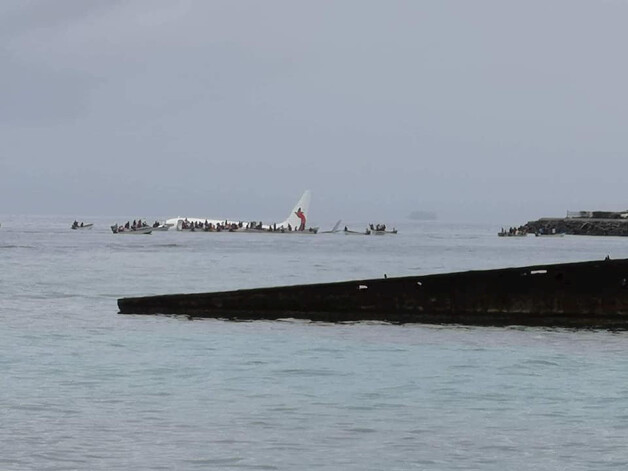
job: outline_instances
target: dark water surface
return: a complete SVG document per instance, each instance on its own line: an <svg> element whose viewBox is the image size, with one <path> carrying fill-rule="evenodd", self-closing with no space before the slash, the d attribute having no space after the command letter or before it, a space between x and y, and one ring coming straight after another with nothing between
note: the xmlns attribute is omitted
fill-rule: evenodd
<svg viewBox="0 0 628 471"><path fill-rule="evenodd" d="M497 239L499 227L431 222L402 226L397 236L367 237L336 235L298 236L255 234L156 233L149 236L112 235L107 227L116 221L97 217L93 231L70 231L67 218L4 216L0 221L1 292L0 367L0 470L132 469L401 470L557 470L626 469L628 462L628 333L522 328L480 328L363 323L338 325L291 321L245 322L117 315L117 297L202 291L417 274L555 262L628 257L628 239L582 237Z"/></svg>

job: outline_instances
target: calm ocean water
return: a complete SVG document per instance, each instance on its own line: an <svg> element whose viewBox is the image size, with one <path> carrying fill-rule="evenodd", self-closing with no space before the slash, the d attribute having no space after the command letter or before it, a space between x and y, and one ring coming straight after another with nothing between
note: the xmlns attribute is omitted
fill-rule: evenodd
<svg viewBox="0 0 628 471"><path fill-rule="evenodd" d="M398 236L372 237L180 233L173 231L145 236L113 236L107 227L123 218L95 218L92 231L70 231L71 218L3 216L0 220L1 293L0 366L0 470L171 470L239 469L248 470L568 470L625 469L628 465L628 333L524 328L481 328L363 323L337 325L290 321L268 322L234 322L161 316L124 316L117 314L116 298L124 296L203 291L428 273L555 262L628 257L628 239L583 237L502 239L495 236L500 226L430 222L401 225Z"/></svg>

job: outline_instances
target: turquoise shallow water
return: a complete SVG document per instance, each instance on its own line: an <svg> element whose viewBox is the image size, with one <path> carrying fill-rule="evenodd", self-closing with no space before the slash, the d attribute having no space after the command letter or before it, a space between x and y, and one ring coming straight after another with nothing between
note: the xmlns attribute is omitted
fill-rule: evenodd
<svg viewBox="0 0 628 471"><path fill-rule="evenodd" d="M337 325L291 321L245 322L117 315L118 296L200 291L425 273L567 261L628 257L628 240L620 238L500 239L495 236L500 227L433 223L406 225L396 237L353 237L325 235L297 237L277 235L158 233L148 236L113 236L107 228L116 219L96 218L93 231L69 231L69 221L56 218L4 216L0 230L1 288L0 371L4 372L0 392L0 470L125 469L263 469L380 470L625 469L628 464L628 334L615 332L517 328L480 328L362 323Z"/></svg>

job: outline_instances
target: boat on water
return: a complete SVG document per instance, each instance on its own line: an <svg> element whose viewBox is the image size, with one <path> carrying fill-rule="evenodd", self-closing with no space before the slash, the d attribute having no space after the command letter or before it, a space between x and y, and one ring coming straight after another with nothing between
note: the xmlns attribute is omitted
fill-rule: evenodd
<svg viewBox="0 0 628 471"><path fill-rule="evenodd" d="M345 226L343 231L342 232L346 235L370 235L371 233L372 232L368 229L367 229L364 231L356 231L348 229L348 228L349 227Z"/></svg>
<svg viewBox="0 0 628 471"><path fill-rule="evenodd" d="M566 234L563 232L559 232L555 227L551 228L543 227L541 228L535 232L535 236L538 237L562 237Z"/></svg>
<svg viewBox="0 0 628 471"><path fill-rule="evenodd" d="M171 224L155 222L152 227L152 231L155 232L168 231L172 226Z"/></svg>
<svg viewBox="0 0 628 471"><path fill-rule="evenodd" d="M74 221L71 226L72 231L73 230L84 230L84 229L88 230L92 228L93 227L93 223L87 223Z"/></svg>
<svg viewBox="0 0 628 471"><path fill-rule="evenodd" d="M505 231L503 231L496 234L500 237L525 237L527 236L527 232L522 232L518 231L514 233L512 233Z"/></svg>
<svg viewBox="0 0 628 471"><path fill-rule="evenodd" d="M370 235L380 235L393 234L397 234L397 231L395 227L391 230L387 229L385 224L380 224L372 225L374 224L369 224L369 226L367 230L368 231Z"/></svg>
<svg viewBox="0 0 628 471"><path fill-rule="evenodd" d="M390 230L385 229L385 226L375 226L371 225L363 231L358 231L350 230L346 225L342 232L347 235L379 235L396 234L399 232L394 228Z"/></svg>
<svg viewBox="0 0 628 471"><path fill-rule="evenodd" d="M373 235L380 235L393 234L397 234L398 232L397 230L393 228L392 230L370 230L370 234Z"/></svg>
<svg viewBox="0 0 628 471"><path fill-rule="evenodd" d="M144 226L132 228L132 227L127 228L123 225L114 224L111 227L113 234L133 234L137 235L142 234L151 234L154 228L150 226Z"/></svg>

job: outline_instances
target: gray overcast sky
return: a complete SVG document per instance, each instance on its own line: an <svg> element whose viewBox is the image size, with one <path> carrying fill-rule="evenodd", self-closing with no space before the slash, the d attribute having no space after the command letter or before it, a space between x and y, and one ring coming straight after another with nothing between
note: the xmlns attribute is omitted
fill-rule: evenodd
<svg viewBox="0 0 628 471"><path fill-rule="evenodd" d="M305 188L313 191L311 221L356 220L400 221L412 210L436 210L442 219L512 224L576 209L628 209L625 177L628 169L628 60L628 3L623 0L428 1L168 0L3 0L0 11L0 214L134 215L283 218Z"/></svg>

